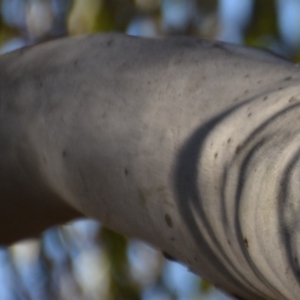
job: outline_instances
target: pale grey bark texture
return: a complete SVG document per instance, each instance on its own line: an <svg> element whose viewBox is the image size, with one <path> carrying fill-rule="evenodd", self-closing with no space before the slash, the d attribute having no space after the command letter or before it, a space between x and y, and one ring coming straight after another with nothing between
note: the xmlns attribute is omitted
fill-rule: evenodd
<svg viewBox="0 0 300 300"><path fill-rule="evenodd" d="M67 221L83 215L97 219L107 226L123 234L140 238L171 255L228 293L242 299L300 299L300 225L299 221L300 203L300 74L297 66L263 51L189 38L142 39L113 34L64 39L5 55L0 58L0 243L5 244L39 233L47 227Z"/></svg>

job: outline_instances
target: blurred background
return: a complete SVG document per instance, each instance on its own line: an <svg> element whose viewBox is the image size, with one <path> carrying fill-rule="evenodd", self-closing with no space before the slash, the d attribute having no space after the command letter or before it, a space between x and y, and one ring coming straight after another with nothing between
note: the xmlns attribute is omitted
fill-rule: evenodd
<svg viewBox="0 0 300 300"><path fill-rule="evenodd" d="M146 0L0 0L0 54L30 45L44 42L52 39L81 34L116 31L138 36L150 37L172 35L188 35L265 48L294 61L300 61L300 0ZM40 239L21 242L7 248L0 248L0 300L50 300L54 299L63 300L174 300L224 300L228 298L205 281L194 275L182 265L164 259L163 255L140 241L127 239L103 227L97 222L90 220L81 220L62 227L50 229L42 235Z"/></svg>

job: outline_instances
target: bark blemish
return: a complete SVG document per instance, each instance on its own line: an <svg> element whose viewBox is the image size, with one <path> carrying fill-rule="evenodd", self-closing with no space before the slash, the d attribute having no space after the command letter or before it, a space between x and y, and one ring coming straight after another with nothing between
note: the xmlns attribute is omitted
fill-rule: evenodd
<svg viewBox="0 0 300 300"><path fill-rule="evenodd" d="M107 47L109 47L113 44L113 40L111 39L112 40L108 40L107 43Z"/></svg>
<svg viewBox="0 0 300 300"><path fill-rule="evenodd" d="M245 236L244 241L244 243L247 249L248 247L249 249L249 244L247 239Z"/></svg>
<svg viewBox="0 0 300 300"><path fill-rule="evenodd" d="M239 146L238 144L235 150L235 153L238 154L241 148L241 147L240 143Z"/></svg>
<svg viewBox="0 0 300 300"><path fill-rule="evenodd" d="M292 97L288 100L289 103L293 103L297 101L297 100L294 96Z"/></svg>
<svg viewBox="0 0 300 300"><path fill-rule="evenodd" d="M65 150L63 150L62 155L64 158L67 156L67 151Z"/></svg>
<svg viewBox="0 0 300 300"><path fill-rule="evenodd" d="M125 176L127 177L129 174L129 172L127 168L125 168L124 171Z"/></svg>
<svg viewBox="0 0 300 300"><path fill-rule="evenodd" d="M247 117L249 117L253 114L251 113L252 112L248 113Z"/></svg>
<svg viewBox="0 0 300 300"><path fill-rule="evenodd" d="M292 76L287 76L289 77L284 78L284 81L287 81L292 80Z"/></svg>
<svg viewBox="0 0 300 300"><path fill-rule="evenodd" d="M263 99L263 101L266 101L268 98L268 96L265 96Z"/></svg>
<svg viewBox="0 0 300 300"><path fill-rule="evenodd" d="M216 152L214 156L215 160L218 156L218 153Z"/></svg>
<svg viewBox="0 0 300 300"><path fill-rule="evenodd" d="M229 143L230 145L231 139L230 137L227 141L228 145Z"/></svg>
<svg viewBox="0 0 300 300"><path fill-rule="evenodd" d="M166 223L168 226L168 227L172 228L173 226L173 222L171 218L168 214L165 214L165 219Z"/></svg>

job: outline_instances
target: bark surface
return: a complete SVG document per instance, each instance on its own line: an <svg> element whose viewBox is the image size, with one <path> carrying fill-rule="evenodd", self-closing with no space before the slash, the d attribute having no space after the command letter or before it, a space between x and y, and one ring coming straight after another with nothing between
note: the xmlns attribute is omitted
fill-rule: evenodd
<svg viewBox="0 0 300 300"><path fill-rule="evenodd" d="M37 234L46 228L84 215L99 220L105 225L123 234L140 238L169 254L185 264L192 270L239 299L298 299L300 292L300 249L299 197L300 159L300 75L298 66L264 51L191 38L143 39L111 34L63 39L0 56L0 243L5 244Z"/></svg>

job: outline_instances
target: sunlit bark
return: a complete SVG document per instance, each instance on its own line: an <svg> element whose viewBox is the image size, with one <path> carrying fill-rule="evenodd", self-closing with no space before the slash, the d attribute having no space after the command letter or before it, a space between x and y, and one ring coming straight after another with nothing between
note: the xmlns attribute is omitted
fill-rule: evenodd
<svg viewBox="0 0 300 300"><path fill-rule="evenodd" d="M156 39L143 39L114 35L106 35L64 39L5 55L0 57L0 239L3 245L35 234L50 226L84 215L97 219L107 226L123 234L140 238L167 253L230 294L245 299L297 299L300 292L299 277L299 233L298 214L299 210L300 106L299 70L297 66L263 51L215 42L184 38Z"/></svg>

